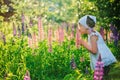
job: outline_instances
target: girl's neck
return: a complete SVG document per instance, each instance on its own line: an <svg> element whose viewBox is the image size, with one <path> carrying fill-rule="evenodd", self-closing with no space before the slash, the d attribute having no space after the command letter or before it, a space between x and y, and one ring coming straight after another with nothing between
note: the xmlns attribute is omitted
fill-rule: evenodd
<svg viewBox="0 0 120 80"><path fill-rule="evenodd" d="M89 29L87 33L89 35L93 32L97 32L93 29Z"/></svg>

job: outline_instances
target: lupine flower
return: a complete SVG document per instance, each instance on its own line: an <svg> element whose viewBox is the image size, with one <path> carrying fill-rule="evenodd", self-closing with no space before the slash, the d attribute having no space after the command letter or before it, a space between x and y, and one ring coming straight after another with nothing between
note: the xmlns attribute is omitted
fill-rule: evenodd
<svg viewBox="0 0 120 80"><path fill-rule="evenodd" d="M49 47L48 51L51 52L52 52L52 28L49 28L48 31L48 43Z"/></svg>
<svg viewBox="0 0 120 80"><path fill-rule="evenodd" d="M73 39L74 37L74 32L72 31L70 35L70 39Z"/></svg>
<svg viewBox="0 0 120 80"><path fill-rule="evenodd" d="M32 27L33 26L33 22L31 18L30 19L29 26Z"/></svg>
<svg viewBox="0 0 120 80"><path fill-rule="evenodd" d="M88 68L86 65L85 72L87 75L89 73Z"/></svg>
<svg viewBox="0 0 120 80"><path fill-rule="evenodd" d="M58 30L55 30L54 33L54 37L55 41L56 41L60 40L58 39L59 37Z"/></svg>
<svg viewBox="0 0 120 80"><path fill-rule="evenodd" d="M118 44L118 31L116 27L114 26L113 32L114 40L114 45L117 46Z"/></svg>
<svg viewBox="0 0 120 80"><path fill-rule="evenodd" d="M32 42L34 46L35 49L37 46L37 37L35 33L35 31L32 37L33 42Z"/></svg>
<svg viewBox="0 0 120 80"><path fill-rule="evenodd" d="M25 21L25 17L23 13L22 12L21 17L22 23L26 22Z"/></svg>
<svg viewBox="0 0 120 80"><path fill-rule="evenodd" d="M112 42L114 38L112 31L110 31L110 42Z"/></svg>
<svg viewBox="0 0 120 80"><path fill-rule="evenodd" d="M32 48L32 37L31 33L28 33L28 46Z"/></svg>
<svg viewBox="0 0 120 80"><path fill-rule="evenodd" d="M61 44L64 40L64 32L63 28L59 28L58 30L59 34L59 43Z"/></svg>
<svg viewBox="0 0 120 80"><path fill-rule="evenodd" d="M70 64L72 69L75 69L76 68L76 64L74 59L74 55L72 55L72 58Z"/></svg>
<svg viewBox="0 0 120 80"><path fill-rule="evenodd" d="M118 40L120 40L120 33L119 31Z"/></svg>
<svg viewBox="0 0 120 80"><path fill-rule="evenodd" d="M94 76L94 80L103 80L104 71L103 66L104 68L104 65L101 59L101 55L99 55L99 57L95 67Z"/></svg>
<svg viewBox="0 0 120 80"><path fill-rule="evenodd" d="M80 62L84 62L84 57L80 57Z"/></svg>
<svg viewBox="0 0 120 80"><path fill-rule="evenodd" d="M25 31L24 24L25 23L22 23L22 33L23 35Z"/></svg>
<svg viewBox="0 0 120 80"><path fill-rule="evenodd" d="M48 52L52 52L52 44L49 44L49 47Z"/></svg>
<svg viewBox="0 0 120 80"><path fill-rule="evenodd" d="M100 27L100 33L104 40L104 28L102 27Z"/></svg>
<svg viewBox="0 0 120 80"><path fill-rule="evenodd" d="M18 37L22 36L21 35L21 30L19 26L18 27Z"/></svg>
<svg viewBox="0 0 120 80"><path fill-rule="evenodd" d="M39 40L44 40L44 32L42 24L42 22L41 18L38 18L38 32Z"/></svg>
<svg viewBox="0 0 120 80"><path fill-rule="evenodd" d="M24 75L24 80L31 80L29 71L27 69L25 76Z"/></svg>
<svg viewBox="0 0 120 80"><path fill-rule="evenodd" d="M112 31L114 26L113 25L111 22L110 27L111 32Z"/></svg>
<svg viewBox="0 0 120 80"><path fill-rule="evenodd" d="M77 28L76 37L76 47L79 48L80 46L80 34L78 29Z"/></svg>
<svg viewBox="0 0 120 80"><path fill-rule="evenodd" d="M17 33L16 28L14 22L13 24L13 36L16 36Z"/></svg>
<svg viewBox="0 0 120 80"><path fill-rule="evenodd" d="M64 40L64 30L65 29L61 28L61 42L65 41Z"/></svg>

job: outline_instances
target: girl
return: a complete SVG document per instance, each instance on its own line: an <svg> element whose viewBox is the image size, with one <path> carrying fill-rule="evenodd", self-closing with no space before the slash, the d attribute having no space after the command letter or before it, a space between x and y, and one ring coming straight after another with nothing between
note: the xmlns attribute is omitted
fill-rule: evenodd
<svg viewBox="0 0 120 80"><path fill-rule="evenodd" d="M109 67L112 63L116 62L116 58L115 58L110 50L105 43L102 37L99 32L98 32L95 30L94 29L96 22L96 17L91 15L85 15L87 16L83 16L81 19L80 17L79 24L78 28L81 34L88 34L88 42L87 42L82 39L80 39L80 44L83 45L87 50L88 48L88 52L89 50L91 54L90 55L90 65L93 71L94 69L95 71L95 66L99 56L100 53L102 61L104 64L104 75L107 76L110 69Z"/></svg>

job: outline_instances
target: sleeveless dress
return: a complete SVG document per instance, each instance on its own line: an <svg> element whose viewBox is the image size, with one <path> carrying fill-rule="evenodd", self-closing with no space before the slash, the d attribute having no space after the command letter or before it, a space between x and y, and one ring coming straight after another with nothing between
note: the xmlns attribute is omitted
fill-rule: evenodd
<svg viewBox="0 0 120 80"><path fill-rule="evenodd" d="M90 56L90 65L92 70L96 69L95 68L95 66L99 56L100 53L102 61L104 64L104 66L107 66L117 61L116 59L110 50L105 43L102 37L99 32L95 31L96 32L92 32L92 33L88 35L88 41L91 46L90 39L90 37L94 35L96 35L98 38L97 42L98 52L96 54L92 54L91 52Z"/></svg>

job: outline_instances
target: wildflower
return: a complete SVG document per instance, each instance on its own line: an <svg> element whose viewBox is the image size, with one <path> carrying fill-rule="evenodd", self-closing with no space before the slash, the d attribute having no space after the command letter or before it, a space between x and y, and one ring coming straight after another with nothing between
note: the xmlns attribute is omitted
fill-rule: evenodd
<svg viewBox="0 0 120 80"><path fill-rule="evenodd" d="M64 32L63 28L59 28L58 30L59 36L59 43L61 44L64 40Z"/></svg>
<svg viewBox="0 0 120 80"><path fill-rule="evenodd" d="M79 48L80 46L80 34L78 29L77 28L76 37L76 47Z"/></svg>
<svg viewBox="0 0 120 80"><path fill-rule="evenodd" d="M39 40L44 40L44 33L42 25L42 21L41 18L38 18L38 32Z"/></svg>
<svg viewBox="0 0 120 80"><path fill-rule="evenodd" d="M35 48L37 47L37 37L35 33L35 31L32 37L33 42L32 42Z"/></svg>
<svg viewBox="0 0 120 80"><path fill-rule="evenodd" d="M27 69L25 76L24 75L24 80L31 80L29 71Z"/></svg>
<svg viewBox="0 0 120 80"><path fill-rule="evenodd" d="M72 69L75 69L76 68L76 64L74 59L74 55L72 55L72 58L70 64Z"/></svg>
<svg viewBox="0 0 120 80"><path fill-rule="evenodd" d="M101 55L99 53L99 57L95 67L94 76L94 80L102 80L103 79L104 71L103 67L104 65L101 59Z"/></svg>
<svg viewBox="0 0 120 80"><path fill-rule="evenodd" d="M88 68L86 65L85 72L87 75L89 73Z"/></svg>
<svg viewBox="0 0 120 80"><path fill-rule="evenodd" d="M52 28L49 28L48 33L48 40L49 50L47 51L51 52L52 50Z"/></svg>
<svg viewBox="0 0 120 80"><path fill-rule="evenodd" d="M28 33L28 46L32 48L32 37L31 33Z"/></svg>
<svg viewBox="0 0 120 80"><path fill-rule="evenodd" d="M25 30L24 23L22 23L22 34L24 34Z"/></svg>
<svg viewBox="0 0 120 80"><path fill-rule="evenodd" d="M16 28L14 22L13 24L13 36L16 36L17 33Z"/></svg>
<svg viewBox="0 0 120 80"><path fill-rule="evenodd" d="M30 19L29 26L32 27L33 26L33 22L31 18Z"/></svg>
<svg viewBox="0 0 120 80"><path fill-rule="evenodd" d="M22 12L21 17L22 23L26 22L25 21L25 17L23 13Z"/></svg>
<svg viewBox="0 0 120 80"><path fill-rule="evenodd" d="M102 36L104 40L104 28L102 27L100 27L100 33Z"/></svg>
<svg viewBox="0 0 120 80"><path fill-rule="evenodd" d="M80 62L84 62L84 57L80 57Z"/></svg>
<svg viewBox="0 0 120 80"><path fill-rule="evenodd" d="M18 27L18 37L22 36L21 35L21 30L19 26Z"/></svg>

